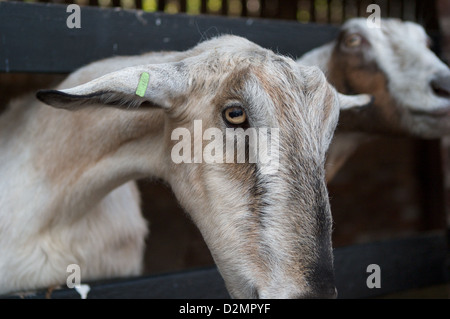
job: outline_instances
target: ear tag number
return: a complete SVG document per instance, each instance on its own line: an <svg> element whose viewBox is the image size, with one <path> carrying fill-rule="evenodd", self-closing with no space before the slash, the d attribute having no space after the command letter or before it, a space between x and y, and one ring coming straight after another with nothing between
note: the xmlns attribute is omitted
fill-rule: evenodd
<svg viewBox="0 0 450 319"><path fill-rule="evenodd" d="M139 81L135 94L141 97L144 97L146 91L148 86L149 80L149 73L145 72L143 72L140 77Z"/></svg>

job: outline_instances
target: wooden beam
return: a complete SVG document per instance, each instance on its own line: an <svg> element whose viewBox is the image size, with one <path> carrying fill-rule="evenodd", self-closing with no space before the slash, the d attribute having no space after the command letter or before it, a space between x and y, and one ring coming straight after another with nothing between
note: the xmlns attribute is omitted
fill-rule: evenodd
<svg viewBox="0 0 450 319"><path fill-rule="evenodd" d="M208 38L226 33L243 36L263 46L281 53L297 57L309 50L333 39L337 33L337 28L329 26L320 26L312 24L304 25L292 22L257 19L199 16L181 14L171 15L160 13L148 13L138 10L127 10L107 8L81 7L81 29L69 29L66 24L68 14L65 5L32 4L15 2L0 2L0 72L35 72L66 73L93 61L116 55L132 55L150 51L173 50L185 50Z"/></svg>
<svg viewBox="0 0 450 319"><path fill-rule="evenodd" d="M381 296L391 293L449 282L449 270L445 263L448 252L447 237L442 233L431 233L409 238L384 241L338 248L334 250L336 284L338 291L338 298L368 298ZM88 297L93 299L104 298L158 298L221 299L229 297L222 278L216 268L208 268L186 271L170 274L109 281L105 282L90 283L91 288ZM72 289L65 288L53 291L49 296L47 291L43 290L31 295L26 295L25 298L32 298L79 299L80 295ZM366 282L369 274L366 267L371 264L376 264L380 266L381 272L381 288L368 288ZM25 296L11 295L0 298L19 298Z"/></svg>

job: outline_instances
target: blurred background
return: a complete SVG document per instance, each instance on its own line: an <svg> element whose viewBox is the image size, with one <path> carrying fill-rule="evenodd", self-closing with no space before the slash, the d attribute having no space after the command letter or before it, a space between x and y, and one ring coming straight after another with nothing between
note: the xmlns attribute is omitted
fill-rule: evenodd
<svg viewBox="0 0 450 319"><path fill-rule="evenodd" d="M442 230L446 228L445 214L450 206L450 165L450 139L427 141L409 138L380 137L360 147L329 185L334 224L333 241L335 248L353 244L407 236L423 231ZM25 1L33 2L74 3L84 6L119 7L126 9L140 9L151 12L158 11L174 14L203 14L293 20L299 23L320 23L338 25L351 17L368 16L365 9L370 2L380 5L382 17L394 17L421 23L437 41L434 50L446 61L450 61L450 0L423 1L419 0L373 1L327 0L134 0L79 0L75 1ZM179 206L170 189L158 181L140 180L139 184L142 195L142 205L145 217L149 221L150 231L146 253L146 274L154 274L213 265L213 261L198 230ZM53 86L64 78L64 74L40 74L0 73L0 113L4 109L10 99L26 92Z"/></svg>

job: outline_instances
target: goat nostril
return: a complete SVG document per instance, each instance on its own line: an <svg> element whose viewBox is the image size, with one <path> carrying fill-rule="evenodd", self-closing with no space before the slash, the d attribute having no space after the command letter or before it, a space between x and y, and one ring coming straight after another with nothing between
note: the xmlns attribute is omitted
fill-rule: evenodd
<svg viewBox="0 0 450 319"><path fill-rule="evenodd" d="M309 292L300 295L299 298L304 299L336 299L338 294L337 291L338 290L334 287L323 287L319 288L316 288L313 290Z"/></svg>
<svg viewBox="0 0 450 319"><path fill-rule="evenodd" d="M330 290L330 295L329 293L330 297L328 298L332 299L336 299L338 295L337 287L336 289L335 287Z"/></svg>
<svg viewBox="0 0 450 319"><path fill-rule="evenodd" d="M336 299L337 297L337 289L334 287L330 287L328 288L324 288L317 292L317 298L330 299Z"/></svg>
<svg viewBox="0 0 450 319"><path fill-rule="evenodd" d="M439 77L431 81L430 85L435 95L439 97L446 98L450 98L450 76L446 76L448 77Z"/></svg>

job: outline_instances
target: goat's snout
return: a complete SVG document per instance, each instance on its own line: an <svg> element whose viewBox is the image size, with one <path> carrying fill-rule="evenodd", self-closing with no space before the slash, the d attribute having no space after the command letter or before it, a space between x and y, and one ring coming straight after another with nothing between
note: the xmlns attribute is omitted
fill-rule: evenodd
<svg viewBox="0 0 450 319"><path fill-rule="evenodd" d="M337 290L335 286L333 285L321 285L323 286L315 287L310 291L306 293L302 294L300 294L298 298L305 299L336 299L337 297Z"/></svg>
<svg viewBox="0 0 450 319"><path fill-rule="evenodd" d="M324 284L322 285L317 285L306 291L297 292L293 292L284 294L282 293L272 294L268 292L255 293L256 298L272 298L295 299L336 299L338 294L336 287L332 284Z"/></svg>
<svg viewBox="0 0 450 319"><path fill-rule="evenodd" d="M333 299L337 297L337 290L335 286L334 270L332 264L324 262L317 267L313 273L309 278L310 285L309 286L309 290L304 293L300 298L313 299Z"/></svg>
<svg viewBox="0 0 450 319"><path fill-rule="evenodd" d="M442 98L446 98L449 99L450 97L450 73L446 73L445 75L440 75L434 78L430 83L430 85L435 95Z"/></svg>

